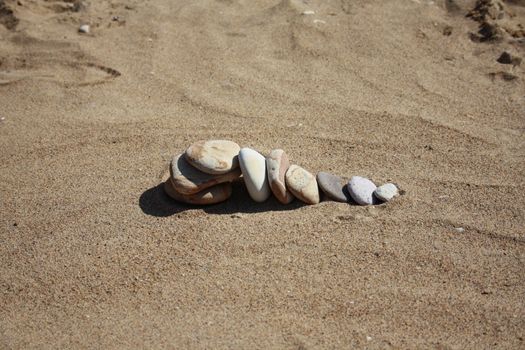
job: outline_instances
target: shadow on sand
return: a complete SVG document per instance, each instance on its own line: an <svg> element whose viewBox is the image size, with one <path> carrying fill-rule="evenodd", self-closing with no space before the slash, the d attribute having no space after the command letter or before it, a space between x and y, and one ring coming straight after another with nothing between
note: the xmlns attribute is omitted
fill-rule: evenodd
<svg viewBox="0 0 525 350"><path fill-rule="evenodd" d="M190 205L178 202L172 199L165 193L163 183L149 189L142 193L139 200L139 205L143 212L149 215L159 217L166 217L189 210L197 209L201 209L210 214L220 214L229 215L237 213L253 213L275 211L283 211L294 210L306 205L298 200L294 200L291 204L285 205L280 203L272 196L266 201L262 203L254 202L250 197L245 187L242 182L233 183L233 190L231 198L224 202L213 205L205 206Z"/></svg>

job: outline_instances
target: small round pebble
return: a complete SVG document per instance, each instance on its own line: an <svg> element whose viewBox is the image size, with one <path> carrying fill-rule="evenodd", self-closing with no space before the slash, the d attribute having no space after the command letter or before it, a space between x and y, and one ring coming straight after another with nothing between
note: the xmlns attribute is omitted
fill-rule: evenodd
<svg viewBox="0 0 525 350"><path fill-rule="evenodd" d="M358 176L353 176L350 180L347 185L348 192L354 201L360 205L371 205L376 203L373 194L377 187L373 182L366 178Z"/></svg>
<svg viewBox="0 0 525 350"><path fill-rule="evenodd" d="M386 183L386 184L379 186L374 192L375 197L384 202L388 202L389 201L399 194L398 188L394 184L390 183Z"/></svg>
<svg viewBox="0 0 525 350"><path fill-rule="evenodd" d="M255 202L263 202L268 199L271 193L268 182L266 167L266 161L265 157L255 150L248 148L242 148L239 153L239 161L244 181L250 196Z"/></svg>
<svg viewBox="0 0 525 350"><path fill-rule="evenodd" d="M291 165L286 173L285 179L288 190L296 197L302 201L307 204L318 204L320 201L318 186L316 179L311 173L299 166L295 165Z"/></svg>
<svg viewBox="0 0 525 350"><path fill-rule="evenodd" d="M81 33L86 33L86 34L90 32L90 25L86 24L82 24L82 26L81 24L78 30Z"/></svg>
<svg viewBox="0 0 525 350"><path fill-rule="evenodd" d="M206 173L213 174L222 174L227 173L234 169L239 167L238 154L240 150L240 146L235 142L227 140L209 140L207 141L199 141L189 146L185 153L186 160L193 166Z"/></svg>

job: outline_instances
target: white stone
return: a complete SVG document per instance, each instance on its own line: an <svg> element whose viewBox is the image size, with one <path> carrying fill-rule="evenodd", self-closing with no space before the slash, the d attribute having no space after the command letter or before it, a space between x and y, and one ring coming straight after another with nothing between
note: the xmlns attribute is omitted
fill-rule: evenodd
<svg viewBox="0 0 525 350"><path fill-rule="evenodd" d="M384 202L387 202L399 194L398 188L394 184L390 183L386 183L386 184L380 186L374 191L374 195L380 200Z"/></svg>
<svg viewBox="0 0 525 350"><path fill-rule="evenodd" d="M266 158L255 150L248 148L242 148L239 153L239 162L245 183L250 196L255 202L263 202L268 199L271 193L270 190L267 177L266 162Z"/></svg>
<svg viewBox="0 0 525 350"><path fill-rule="evenodd" d="M79 30L80 33L86 33L86 34L90 32L90 25L86 24L82 24L84 25L80 25Z"/></svg>
<svg viewBox="0 0 525 350"><path fill-rule="evenodd" d="M301 14L306 15L311 15L315 14L315 12L311 10L306 10L308 11L305 11Z"/></svg>
<svg viewBox="0 0 525 350"><path fill-rule="evenodd" d="M347 188L350 195L355 202L361 205L371 205L375 203L373 194L377 187L373 182L365 178L358 176L352 177L347 185Z"/></svg>

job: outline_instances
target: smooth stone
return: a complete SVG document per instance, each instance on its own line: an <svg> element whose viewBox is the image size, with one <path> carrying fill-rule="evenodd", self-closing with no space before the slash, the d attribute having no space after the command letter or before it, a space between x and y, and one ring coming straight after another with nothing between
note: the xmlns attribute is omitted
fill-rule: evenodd
<svg viewBox="0 0 525 350"><path fill-rule="evenodd" d="M81 24L78 30L80 33L84 33L86 34L90 32L90 25L86 24L83 24L82 26Z"/></svg>
<svg viewBox="0 0 525 350"><path fill-rule="evenodd" d="M231 183L224 183L213 186L196 193L187 195L177 192L170 178L164 184L164 188L166 193L173 199L177 201L189 204L204 205L216 204L217 203L222 202L230 198L232 193L232 187Z"/></svg>
<svg viewBox="0 0 525 350"><path fill-rule="evenodd" d="M368 179L359 176L355 176L350 179L347 185L347 189L350 195L355 202L360 205L371 205L377 202L374 198L373 194L377 187L373 182Z"/></svg>
<svg viewBox="0 0 525 350"><path fill-rule="evenodd" d="M266 161L265 157L253 149L247 148L242 148L239 153L239 161L244 181L250 196L255 202L262 202L268 199L271 193L269 188L266 167Z"/></svg>
<svg viewBox="0 0 525 350"><path fill-rule="evenodd" d="M189 146L185 153L185 158L191 165L204 172L210 174L222 174L227 173L239 167L238 154L240 150L240 146L236 142L225 140L210 140L206 141L199 141Z"/></svg>
<svg viewBox="0 0 525 350"><path fill-rule="evenodd" d="M175 190L180 193L186 195L197 193L205 189L221 183L230 182L237 180L240 177L241 173L240 169L233 170L228 173L220 175L213 175L202 172L192 166L187 162L182 154L180 154L172 158L170 169L170 177Z"/></svg>
<svg viewBox="0 0 525 350"><path fill-rule="evenodd" d="M351 198L346 188L346 180L338 176L325 172L319 172L317 175L317 181L320 188L325 195L331 199L335 201L342 202L347 202L351 200Z"/></svg>
<svg viewBox="0 0 525 350"><path fill-rule="evenodd" d="M276 149L271 151L269 156L266 159L266 163L269 186L272 192L279 202L283 204L289 204L294 198L292 194L286 189L285 176L286 172L290 166L287 154L281 149Z"/></svg>
<svg viewBox="0 0 525 350"><path fill-rule="evenodd" d="M380 200L384 202L388 202L389 201L399 194L398 188L394 184L390 183L388 183L380 186L374 191L374 195Z"/></svg>
<svg viewBox="0 0 525 350"><path fill-rule="evenodd" d="M315 176L303 168L299 166L295 165L291 165L285 175L286 183L288 190L296 197L307 204L316 204L320 202L320 198L318 186Z"/></svg>

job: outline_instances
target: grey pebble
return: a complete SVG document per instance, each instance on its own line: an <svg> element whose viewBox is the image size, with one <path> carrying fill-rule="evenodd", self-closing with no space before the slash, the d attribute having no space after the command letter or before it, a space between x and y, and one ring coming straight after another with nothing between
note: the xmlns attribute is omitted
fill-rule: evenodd
<svg viewBox="0 0 525 350"><path fill-rule="evenodd" d="M380 186L374 191L374 195L380 200L384 202L388 202L389 201L399 194L399 191L395 184L389 183L387 183Z"/></svg>
<svg viewBox="0 0 525 350"><path fill-rule="evenodd" d="M348 183L347 186L348 191L353 200L360 205L368 205L377 204L378 201L374 198L373 194L377 187L373 182L366 178L358 176L353 176Z"/></svg>
<svg viewBox="0 0 525 350"><path fill-rule="evenodd" d="M335 201L342 202L347 202L351 200L350 194L348 192L346 188L346 181L342 178L338 176L325 172L319 172L317 175L317 181L320 188L325 195L331 199Z"/></svg>

